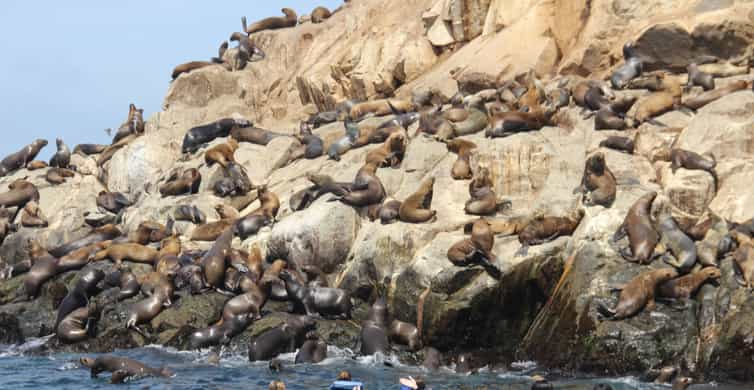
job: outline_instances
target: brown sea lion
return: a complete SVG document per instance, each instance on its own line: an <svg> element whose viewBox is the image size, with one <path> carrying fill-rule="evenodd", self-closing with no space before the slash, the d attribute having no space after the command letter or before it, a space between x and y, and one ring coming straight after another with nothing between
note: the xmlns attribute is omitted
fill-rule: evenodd
<svg viewBox="0 0 754 390"><path fill-rule="evenodd" d="M55 331L57 338L64 343L76 343L96 336L96 323L100 314L101 308L92 302L85 306L75 309L66 315L56 326Z"/></svg>
<svg viewBox="0 0 754 390"><path fill-rule="evenodd" d="M604 147L615 150L622 151L629 154L633 154L635 146L634 144L634 140L628 137L616 136L609 136L604 140L600 142L599 146Z"/></svg>
<svg viewBox="0 0 754 390"><path fill-rule="evenodd" d="M185 221L190 222L194 224L202 224L206 222L206 215L197 207L193 205L180 205L175 207L173 214L173 218L177 221Z"/></svg>
<svg viewBox="0 0 754 390"><path fill-rule="evenodd" d="M437 108L424 111L420 114L419 125L414 136L415 136L421 133L434 136L441 140L447 140L454 137L454 130L452 124L442 116L441 110L443 106L437 106Z"/></svg>
<svg viewBox="0 0 754 390"><path fill-rule="evenodd" d="M118 267L124 261L147 264L154 266L159 257L159 252L155 249L140 244L132 243L124 243L120 244L114 244L96 253L93 259L95 261L99 261L110 258Z"/></svg>
<svg viewBox="0 0 754 390"><path fill-rule="evenodd" d="M173 281L163 275L154 272L146 275L141 284L141 291L147 297L129 306L126 315L126 328L135 330L143 336L146 336L138 327L138 325L148 322L161 313L164 308L171 306L172 302L171 300L174 290Z"/></svg>
<svg viewBox="0 0 754 390"><path fill-rule="evenodd" d="M108 145L94 144L79 144L74 148L73 153L76 154L87 156L102 153L106 149Z"/></svg>
<svg viewBox="0 0 754 390"><path fill-rule="evenodd" d="M691 89L694 85L702 87L704 91L707 91L715 89L715 84L714 77L710 74L701 71L696 63L692 63L687 66L688 80L686 88Z"/></svg>
<svg viewBox="0 0 754 390"><path fill-rule="evenodd" d="M125 378L134 378L151 376L160 377L169 377L174 375L171 371L165 368L155 369L147 366L135 360L109 355L105 355L94 358L83 357L79 359L81 365L90 369L92 378L96 378L100 372L112 372L114 376L117 372L120 379L116 383L122 383Z"/></svg>
<svg viewBox="0 0 754 390"><path fill-rule="evenodd" d="M598 152L588 158L586 162L582 179L581 185L573 191L575 193L579 192L585 194L584 200L584 204L589 206L594 205L600 205L604 207L609 208L615 200L616 194L616 180L606 163L604 153Z"/></svg>
<svg viewBox="0 0 754 390"><path fill-rule="evenodd" d="M230 253L232 240L235 232L233 227L228 227L217 239L210 249L199 261L203 271L206 285L216 288L221 288L223 284L227 265L226 259Z"/></svg>
<svg viewBox="0 0 754 390"><path fill-rule="evenodd" d="M579 225L585 213L584 209L579 208L566 217L548 216L539 215L529 221L529 222L518 235L519 242L522 244L521 250L517 251L517 256L528 254L528 247L534 245L540 245L549 242L558 238L558 237L571 235Z"/></svg>
<svg viewBox="0 0 754 390"><path fill-rule="evenodd" d="M322 287L312 287L303 285L293 276L289 270L282 270L279 276L285 283L286 291L289 299L293 304L294 313L305 314L308 316L334 316L340 318L347 319L351 319L352 304L350 294L345 290L336 288Z"/></svg>
<svg viewBox="0 0 754 390"><path fill-rule="evenodd" d="M18 179L9 185L8 187L10 191L6 192L0 194L0 207L10 208L11 207L22 207L30 201L38 202L40 198L39 192L36 186L30 182L29 182L24 179Z"/></svg>
<svg viewBox="0 0 754 390"><path fill-rule="evenodd" d="M478 146L474 143L460 138L456 138L445 143L449 152L456 153L458 157L451 169L451 177L455 180L466 180L471 179L473 175L470 164L470 159L472 152Z"/></svg>
<svg viewBox="0 0 754 390"><path fill-rule="evenodd" d="M167 182L158 189L163 197L172 196L177 196L191 193L193 194L198 193L201 182L201 174L197 169L191 168L182 172L179 177L178 172L176 172L168 178Z"/></svg>
<svg viewBox="0 0 754 390"><path fill-rule="evenodd" d="M126 121L120 126L113 139L112 144L116 144L123 139L132 135L138 136L144 133L143 109L137 109L137 107L133 104L129 104L129 113Z"/></svg>
<svg viewBox="0 0 754 390"><path fill-rule="evenodd" d="M199 225L193 230L190 238L193 241L214 241L225 231L236 223L236 219L221 219L221 220L200 225Z"/></svg>
<svg viewBox="0 0 754 390"><path fill-rule="evenodd" d="M382 99L371 101L354 104L350 109L349 118L354 121L359 121L364 118L367 114L372 114L375 116L383 116L395 113L405 113L414 111L415 107L410 101L393 99Z"/></svg>
<svg viewBox="0 0 754 390"><path fill-rule="evenodd" d="M435 181L435 177L430 177L422 183L416 191L402 202L399 211L399 219L404 222L411 223L423 223L436 219L436 211L430 209L433 195L433 188Z"/></svg>
<svg viewBox="0 0 754 390"><path fill-rule="evenodd" d="M748 235L735 231L731 231L731 234L740 247L734 252L733 257L742 276L744 286L751 290L754 285L754 243Z"/></svg>
<svg viewBox="0 0 754 390"><path fill-rule="evenodd" d="M224 118L207 124L194 127L189 130L184 137L182 145L182 153L194 153L205 144L211 142L219 137L228 137L233 129L251 127L251 122L245 119Z"/></svg>
<svg viewBox="0 0 754 390"><path fill-rule="evenodd" d="M47 168L48 166L47 162L46 162L39 160L34 160L28 163L27 162L26 168L30 171L32 171Z"/></svg>
<svg viewBox="0 0 754 390"><path fill-rule="evenodd" d="M658 194L653 191L639 198L629 210L622 225L615 234L612 241L616 242L627 235L629 239L629 247L624 249L620 250L620 254L627 260L631 262L637 262L641 264L647 264L651 262L654 257L655 249L660 240L660 236L653 226L650 216L650 212L652 203Z"/></svg>
<svg viewBox="0 0 754 390"><path fill-rule="evenodd" d="M617 304L613 310L602 304L598 305L598 309L603 316L611 320L621 320L632 316L638 313L644 309L652 310L656 307L655 300L656 292L659 286L668 281L678 276L677 270L665 268L643 272L629 281L622 290Z"/></svg>
<svg viewBox="0 0 754 390"><path fill-rule="evenodd" d="M139 294L141 289L140 283L135 275L126 267L123 266L107 275L105 279L105 283L106 287L117 288L117 292L115 295L115 300L119 302L123 300L129 299Z"/></svg>
<svg viewBox="0 0 754 390"><path fill-rule="evenodd" d="M383 200L385 196L385 190L380 180L376 175L377 166L374 164L365 164L358 171L353 183L350 185L350 189L344 196L338 196L332 200L339 200L349 205L356 207L365 207L380 204Z"/></svg>
<svg viewBox="0 0 754 390"><path fill-rule="evenodd" d="M490 117L490 127L485 131L485 136L489 138L505 137L513 134L519 132L538 130L549 124L554 111L549 109L546 111L536 106L528 112L515 111L498 113Z"/></svg>
<svg viewBox="0 0 754 390"><path fill-rule="evenodd" d="M63 141L62 139L58 138L56 140L57 152L51 157L49 165L50 167L54 167L61 168L65 169L69 167L71 153L69 148Z"/></svg>
<svg viewBox="0 0 754 390"><path fill-rule="evenodd" d="M715 267L706 267L699 271L665 282L658 287L657 296L661 298L687 299L691 298L702 285L708 281L715 283L721 276L720 270Z"/></svg>
<svg viewBox="0 0 754 390"><path fill-rule="evenodd" d="M406 345L407 345L410 351L417 351L422 348L422 343L418 328L412 324L397 320L393 320L390 325L388 334L391 341Z"/></svg>
<svg viewBox="0 0 754 390"><path fill-rule="evenodd" d="M4 158L0 163L0 177L5 176L12 172L22 168L35 159L40 150L45 147L48 143L45 139L37 139L17 152L16 152Z"/></svg>
<svg viewBox="0 0 754 390"><path fill-rule="evenodd" d="M117 192L101 191L98 195L96 199L97 206L112 213L117 214L122 210L131 205L131 200L130 202L123 193Z"/></svg>
<svg viewBox="0 0 754 390"><path fill-rule="evenodd" d="M327 344L322 340L317 332L312 331L307 333L306 338L307 339L301 347L295 357L295 364L310 363L316 364L321 362L327 358Z"/></svg>
<svg viewBox="0 0 754 390"><path fill-rule="evenodd" d="M706 171L711 174L714 180L714 188L717 192L718 184L718 177L715 170L716 166L716 160L712 154L709 159L708 159L694 152L677 148L673 148L671 151L671 169L674 174L678 168L683 168L691 170L701 170Z"/></svg>
<svg viewBox="0 0 754 390"><path fill-rule="evenodd" d="M703 266L717 266L720 259L733 249L733 239L729 232L729 224L723 219L716 217L710 219L712 222L710 228L706 230L703 237L697 244L698 261ZM696 229L687 229L692 232ZM687 233L692 239L696 239Z"/></svg>
<svg viewBox="0 0 754 390"><path fill-rule="evenodd" d="M662 248L672 253L673 258L667 257L664 258L665 262L676 268L683 273L688 273L697 261L697 253L695 244L678 226L671 214L669 206L663 204L663 208L657 218L657 230L661 238L660 243Z"/></svg>
<svg viewBox="0 0 754 390"><path fill-rule="evenodd" d="M447 256L452 263L457 266L464 267L474 265L481 265L495 278L499 278L502 272L493 264L498 260L492 251L494 244L494 234L488 221L484 219L479 219L472 224L471 229L471 238L464 239L454 244L448 249Z"/></svg>
<svg viewBox="0 0 754 390"><path fill-rule="evenodd" d="M321 23L325 20L331 17L332 14L327 8L320 6L314 9L311 14L311 21L316 24Z"/></svg>
<svg viewBox="0 0 754 390"><path fill-rule="evenodd" d="M279 197L273 192L268 190L266 184L257 189L260 202L260 207L238 220L235 226L235 233L243 240L257 233L261 228L274 222L280 207Z"/></svg>
<svg viewBox="0 0 754 390"><path fill-rule="evenodd" d="M38 203L35 201L29 201L24 207L21 217L21 225L28 228L34 228L47 227L49 223L44 215L40 209Z"/></svg>
<svg viewBox="0 0 754 390"><path fill-rule="evenodd" d="M596 88L600 89L602 91L601 94L611 100L614 98L614 94L612 92L609 87L602 82L594 80L583 80L583 81L576 83L573 87L571 91L575 104L581 107L587 108L587 102L586 98L587 94L591 89Z"/></svg>
<svg viewBox="0 0 754 390"><path fill-rule="evenodd" d="M469 192L470 198L466 203L464 209L467 214L474 215L491 215L502 209L510 206L511 202L507 200L499 202L494 191L494 184L489 170L485 167L479 167L469 185Z"/></svg>
<svg viewBox="0 0 754 390"><path fill-rule="evenodd" d="M286 28L296 26L298 22L298 17L295 11L289 8L284 8L280 11L286 16L282 17L269 17L246 26L245 16L242 20L242 24L246 33L250 35L256 32L267 30Z"/></svg>
<svg viewBox="0 0 754 390"><path fill-rule="evenodd" d="M225 169L230 161L232 163L237 163L234 157L235 152L239 146L237 141L231 137L225 143L217 145L209 149L205 153L205 161L208 167L216 163L220 164Z"/></svg>
<svg viewBox="0 0 754 390"><path fill-rule="evenodd" d="M372 214L369 219L373 221L379 219L382 225L392 223L397 220L398 220L401 203L400 201L393 199L388 199L378 208L373 209Z"/></svg>
<svg viewBox="0 0 754 390"><path fill-rule="evenodd" d="M390 135L381 146L375 148L367 153L366 158L366 163L373 163L379 167L389 166L394 168L400 165L404 156L406 150L407 138L404 132L397 132Z"/></svg>
<svg viewBox="0 0 754 390"><path fill-rule="evenodd" d="M640 57L636 51L635 45L629 41L623 47L623 55L625 63L618 68L612 75L610 79L613 88L618 89L622 89L631 80L641 75L643 71L643 63Z"/></svg>
<svg viewBox="0 0 754 390"><path fill-rule="evenodd" d="M24 281L24 291L27 297L31 298L35 298L38 294L42 285L48 280L61 273L83 268L88 262L91 255L95 252L102 249L105 245L109 245L109 241L84 247L74 251L58 259L54 257L36 241L31 241L29 248L29 254L32 261L31 267Z"/></svg>
<svg viewBox="0 0 754 390"><path fill-rule="evenodd" d="M191 62L184 63L179 65L174 68L171 74L171 78L174 80L178 78L182 74L191 72L195 70L214 65L218 65L214 62L210 61L189 61Z"/></svg>
<svg viewBox="0 0 754 390"><path fill-rule="evenodd" d="M66 182L67 178L73 177L75 176L75 172L69 169L61 168L49 168L45 176L45 180L49 183L53 185L58 185L62 184Z"/></svg>
<svg viewBox="0 0 754 390"><path fill-rule="evenodd" d="M680 106L681 102L682 90L680 82L676 76L668 75L662 73L658 76L662 79L662 90L654 93L641 99L636 103L637 109L634 115L634 123L636 126Z"/></svg>

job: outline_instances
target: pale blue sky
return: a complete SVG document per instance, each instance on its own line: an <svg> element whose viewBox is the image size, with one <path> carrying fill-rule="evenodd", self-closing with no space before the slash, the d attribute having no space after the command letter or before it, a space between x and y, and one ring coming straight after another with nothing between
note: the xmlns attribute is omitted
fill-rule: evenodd
<svg viewBox="0 0 754 390"><path fill-rule="evenodd" d="M145 110L145 119L160 108L169 84L171 71L175 65L192 60L207 60L216 54L219 44L234 31L241 31L240 17L246 15L250 22L264 17L282 15L280 9L285 6L295 9L299 15L306 14L320 4L334 10L343 0L226 1L134 0L123 1L97 0L51 1L3 0L0 12L0 86L0 135L0 159L38 138L48 139L49 144L39 156L46 160L54 151L55 137L61 135L70 148L79 143L108 143L112 139L103 132L107 128L117 129L126 117L129 103L133 102Z"/></svg>

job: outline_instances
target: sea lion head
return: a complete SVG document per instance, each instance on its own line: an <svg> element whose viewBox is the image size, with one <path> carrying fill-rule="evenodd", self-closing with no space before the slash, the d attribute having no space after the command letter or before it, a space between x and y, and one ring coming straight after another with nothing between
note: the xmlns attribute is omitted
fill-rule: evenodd
<svg viewBox="0 0 754 390"><path fill-rule="evenodd" d="M33 144L38 147L44 147L48 145L48 141L44 139L36 139Z"/></svg>
<svg viewBox="0 0 754 390"><path fill-rule="evenodd" d="M707 267L701 270L701 272L706 276L707 280L708 280L716 284L721 276L721 272L719 268L715 267Z"/></svg>
<svg viewBox="0 0 754 390"><path fill-rule="evenodd" d="M293 19L297 19L297 15L295 11L293 9L289 8L283 8L282 7L281 12L285 14L287 18Z"/></svg>
<svg viewBox="0 0 754 390"><path fill-rule="evenodd" d="M605 162L605 157L603 152L597 152L589 158L587 163L591 171L600 176L602 176L604 173L606 163Z"/></svg>
<svg viewBox="0 0 754 390"><path fill-rule="evenodd" d="M661 280L665 281L673 279L679 276L678 272L676 269L668 268L666 269L659 270L658 274Z"/></svg>
<svg viewBox="0 0 754 390"><path fill-rule="evenodd" d="M82 357L79 359L79 363L84 366L90 368L92 368L95 364L95 359L87 357Z"/></svg>

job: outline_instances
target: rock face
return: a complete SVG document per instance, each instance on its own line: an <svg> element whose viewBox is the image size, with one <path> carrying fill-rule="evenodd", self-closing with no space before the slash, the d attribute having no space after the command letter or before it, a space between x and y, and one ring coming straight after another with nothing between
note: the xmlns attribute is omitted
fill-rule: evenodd
<svg viewBox="0 0 754 390"><path fill-rule="evenodd" d="M481 352L487 363L534 360L543 366L621 375L676 363L696 377L749 380L753 371L751 338L754 298L737 284L732 259L722 259L720 287L708 285L684 305L666 304L623 321L603 321L596 305L616 303L611 289L645 270L664 267L660 259L645 267L625 262L610 240L634 202L649 191L660 192L654 208L667 201L678 222L690 226L709 211L738 223L752 218L754 167L754 94L749 89L725 96L693 113L671 112L656 119L669 127L646 125L623 132L594 130L594 119L583 119L578 106L562 108L555 126L490 140L479 134L463 137L477 144L471 165L489 168L495 193L513 206L494 217L504 219L536 214L563 215L582 205L572 190L580 184L586 159L594 152L602 152L617 181L617 197L612 207L590 206L575 233L516 255L521 246L515 236L497 235L493 251L500 278L493 278L481 267L457 267L447 260L447 250L464 237L463 226L478 219L464 213L469 181L454 181L449 174L457 156L429 137L413 136L418 125L410 126L407 150L401 167L377 169L388 197L404 201L430 176L435 179L432 207L438 218L425 224L370 222L364 210L356 210L325 194L304 211L291 211L290 196L310 185L306 173L328 174L336 181L351 182L374 144L349 151L337 162L324 157L285 163L299 141L284 135L263 146L242 143L234 155L255 185L264 184L281 198L281 210L274 225L232 247L246 250L258 242L268 262L282 257L298 265L319 265L330 284L347 290L358 300L353 321L320 321L320 334L331 344L353 347L370 298L385 295L394 318L421 326L424 343L448 353ZM349 2L324 23L253 34L252 41L267 53L267 59L232 73L216 65L181 75L170 85L162 111L147 120L146 133L121 149L101 168L89 158L75 157L80 174L58 187L44 182L44 171L22 170L0 180L0 193L14 180L26 176L40 188L40 206L51 224L45 229L23 229L6 237L0 248L0 258L11 265L27 259L27 239L35 238L48 249L87 234L83 213L96 211L95 197L100 190L120 191L136 203L121 215L123 231L132 233L142 221L166 222L176 205L196 205L211 222L219 219L214 206L238 204L236 200L214 196L211 188L221 176L220 168L204 166L204 151L181 155L181 142L188 129L224 118L246 118L277 133L289 134L311 113L333 110L340 101L410 96L416 88L436 88L445 96L489 88L531 69L543 79L578 76L602 78L622 63L621 46L633 39L648 69L682 70L689 61L706 55L740 64L749 61L754 38L752 2L705 0L646 1L612 0L366 0ZM99 341L68 346L51 344L54 349L101 351L159 343L187 349L190 332L217 322L227 297L211 293L182 297L145 326L149 338L123 328L123 313L137 298L109 306L98 326ZM36 301L13 303L24 276L0 282L0 343L49 334L60 292L73 286L75 272L67 272L51 281ZM717 187L708 172L680 169L673 173L666 159L671 146L711 154L717 159ZM163 198L157 190L175 169L198 168L203 178L199 194ZM271 312L233 340L234 347L243 348L249 339L282 322L286 305L270 302ZM635 136L636 152L631 155L597 146L610 135ZM328 145L344 135L344 123L336 122L314 130ZM195 225L179 221L175 227L187 249L206 249L211 243L188 242ZM242 215L260 206L253 196L241 204ZM387 118L373 118L361 123L377 126ZM721 86L737 77L717 80ZM210 147L227 141L219 137Z"/></svg>

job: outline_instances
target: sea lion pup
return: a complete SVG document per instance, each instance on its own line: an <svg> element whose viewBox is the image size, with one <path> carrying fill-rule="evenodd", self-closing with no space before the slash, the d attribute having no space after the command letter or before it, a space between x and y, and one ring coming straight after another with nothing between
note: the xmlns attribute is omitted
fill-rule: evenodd
<svg viewBox="0 0 754 390"><path fill-rule="evenodd" d="M677 277L678 273L677 270L666 268L643 272L632 279L622 288L618 302L614 309L610 309L603 302L597 305L598 312L607 319L612 320L621 320L632 316L638 313L644 309L653 310L656 306L655 302L656 292L659 286L668 281Z"/></svg>
<svg viewBox="0 0 754 390"><path fill-rule="evenodd" d="M528 247L534 245L540 245L557 239L558 237L571 235L575 231L579 224L585 213L584 208L579 208L575 211L573 211L566 217L556 217L539 215L533 218L529 222L518 235L519 241L522 245L521 249L515 255L526 255L528 252Z"/></svg>
<svg viewBox="0 0 754 390"><path fill-rule="evenodd" d="M539 130L543 127L549 124L552 117L556 111L549 108L544 110L540 107L536 107L527 112L515 111L503 112L492 115L489 120L490 126L485 132L486 137L491 138L506 137L515 133L519 132Z"/></svg>
<svg viewBox="0 0 754 390"><path fill-rule="evenodd" d="M337 196L329 201L338 200L353 207L365 207L380 204L383 200L385 196L385 190L380 180L376 175L377 165L366 162L359 170L348 192L342 196Z"/></svg>
<svg viewBox="0 0 754 390"><path fill-rule="evenodd" d="M131 298L139 294L141 286L135 275L126 267L122 267L107 275L104 280L106 287L113 288L117 288L117 290L114 297L117 302Z"/></svg>
<svg viewBox="0 0 754 390"><path fill-rule="evenodd" d="M116 225L109 224L95 229L91 233L84 237L76 240L71 241L49 251L51 255L59 258L79 249L95 244L117 238L123 234Z"/></svg>
<svg viewBox="0 0 754 390"><path fill-rule="evenodd" d="M217 145L209 149L205 153L205 161L207 165L211 167L216 162L224 168L226 168L229 163L237 163L234 157L235 152L239 146L237 141L231 137L225 143Z"/></svg>
<svg viewBox="0 0 754 390"><path fill-rule="evenodd" d="M742 285L751 290L754 285L754 242L752 242L752 238L745 234L734 230L730 233L739 245L738 249L734 252L733 257L742 277L743 281L737 281Z"/></svg>
<svg viewBox="0 0 754 390"><path fill-rule="evenodd" d="M454 163L451 169L451 177L455 180L467 180L473 177L470 164L470 160L473 150L477 148L476 144L470 141L458 138L446 142L447 150L453 153L457 154L458 158Z"/></svg>
<svg viewBox="0 0 754 390"><path fill-rule="evenodd" d="M206 216L199 208L194 205L178 205L174 210L173 214L173 218L177 221L185 221L190 222L194 224L204 224L206 221Z"/></svg>
<svg viewBox="0 0 754 390"><path fill-rule="evenodd" d="M616 242L628 235L629 241L629 247L619 250L622 257L631 262L635 262L641 264L647 264L653 261L655 249L660 240L660 236L653 226L650 216L650 212L652 203L658 194L654 191L646 194L637 200L629 210L625 218L623 223L616 232L611 241Z"/></svg>
<svg viewBox="0 0 754 390"><path fill-rule="evenodd" d="M700 270L675 279L670 280L660 285L657 292L659 298L686 299L691 298L702 285L708 281L716 284L721 276L720 270L716 267L707 267Z"/></svg>
<svg viewBox="0 0 754 390"><path fill-rule="evenodd" d="M402 202L399 211L399 219L404 222L411 223L422 223L436 220L436 211L430 209L433 196L433 188L435 181L435 177L430 177L422 183L416 191Z"/></svg>
<svg viewBox="0 0 754 390"><path fill-rule="evenodd" d="M332 13L325 7L319 6L314 9L311 14L311 19L312 23L316 23L315 24L324 22L324 21L332 16Z"/></svg>
<svg viewBox="0 0 754 390"><path fill-rule="evenodd" d="M81 357L79 361L81 365L90 369L91 377L96 378L102 372L120 373L117 375L122 379L117 383L122 383L123 379L128 378L134 378L151 376L158 377L170 377L175 375L165 367L157 369L149 367L135 360L109 355L103 355L95 358Z"/></svg>
<svg viewBox="0 0 754 390"><path fill-rule="evenodd" d="M327 358L327 345L320 337L318 333L314 331L311 331L306 334L306 340L296 355L295 360L295 364L310 363L315 364L321 362Z"/></svg>
<svg viewBox="0 0 754 390"><path fill-rule="evenodd" d="M48 142L43 139L38 139L16 152L9 155L0 162L0 178L26 166L27 164L35 159L40 150L46 146Z"/></svg>
<svg viewBox="0 0 754 390"><path fill-rule="evenodd" d="M627 137L619 136L609 136L604 140L600 142L599 146L604 147L615 150L621 151L629 154L633 154L635 146L634 142L631 138Z"/></svg>
<svg viewBox="0 0 754 390"><path fill-rule="evenodd" d="M57 318L54 327L57 330L59 324L71 313L76 310L88 306L92 297L100 292L98 285L105 277L104 271L92 269L82 274L72 290L65 296L58 307ZM59 338L65 339L65 333L57 331Z"/></svg>
<svg viewBox="0 0 754 390"><path fill-rule="evenodd" d="M741 80L736 80L724 86L708 91L702 93L698 95L689 97L687 96L682 99L682 104L683 106L693 110L697 110L712 102L717 100L726 95L742 90L746 89L752 86L751 81Z"/></svg>
<svg viewBox="0 0 754 390"><path fill-rule="evenodd" d="M609 208L615 200L616 194L616 180L606 163L604 153L598 152L588 158L585 164L584 172L580 186L575 189L573 193L580 193L585 194L583 201L586 206L599 205Z"/></svg>
<svg viewBox="0 0 754 390"><path fill-rule="evenodd" d="M483 219L479 219L471 225L471 238L464 239L454 244L448 249L447 254L448 259L455 265L461 267L465 267L475 265L480 265L485 268L492 277L499 278L501 274L500 270L493 263L498 259L492 252L494 244L494 234L487 220Z"/></svg>
<svg viewBox="0 0 754 390"><path fill-rule="evenodd" d="M665 256L664 261L668 264L676 268L683 273L688 273L697 261L697 254L696 247L693 241L680 230L670 212L669 207L664 205L662 210L657 219L657 229L661 238L660 243L662 248L672 253L674 259Z"/></svg>
<svg viewBox="0 0 754 390"><path fill-rule="evenodd" d="M28 228L34 228L47 227L49 223L39 207L38 203L35 201L29 201L24 207L21 217L21 225Z"/></svg>
<svg viewBox="0 0 754 390"><path fill-rule="evenodd" d="M117 214L122 210L128 207L132 204L125 195L119 192L115 192L101 191L98 195L96 201L98 207L105 210Z"/></svg>
<svg viewBox="0 0 754 390"><path fill-rule="evenodd" d="M75 177L75 172L69 169L61 168L50 168L45 175L45 180L49 183L53 185L59 185L65 183L67 180L67 178Z"/></svg>
<svg viewBox="0 0 754 390"><path fill-rule="evenodd" d="M390 347L388 336L389 316L387 304L384 298L378 298L369 309L367 317L361 324L361 331L360 336L361 346L360 351L362 356L369 356L379 352L384 355L389 351Z"/></svg>
<svg viewBox="0 0 754 390"><path fill-rule="evenodd" d="M243 119L224 118L208 124L195 127L190 129L184 137L182 145L182 153L192 153L199 149L204 144L211 142L215 139L221 137L228 137L233 129L238 128L250 127L251 123L247 120Z"/></svg>
<svg viewBox="0 0 754 390"><path fill-rule="evenodd" d="M26 168L30 171L32 171L47 168L48 166L49 165L45 162L40 160L34 160L28 163L27 162Z"/></svg>
<svg viewBox="0 0 754 390"><path fill-rule="evenodd" d="M303 156L307 159L314 159L320 157L324 151L324 147L323 140L318 136L312 133L310 125L301 121L299 129L299 134L294 137L304 146L304 151Z"/></svg>
<svg viewBox="0 0 754 390"><path fill-rule="evenodd" d="M641 99L636 103L637 107L634 116L634 124L637 126L669 111L681 105L682 89L680 82L676 76L660 73L659 76L662 82L662 90Z"/></svg>
<svg viewBox="0 0 754 390"><path fill-rule="evenodd" d="M87 156L102 153L106 149L108 145L94 144L78 144L73 151L74 154L78 154L83 156Z"/></svg>
<svg viewBox="0 0 754 390"><path fill-rule="evenodd" d="M718 177L715 169L716 167L716 160L713 154L709 154L710 158L708 159L694 152L677 148L673 148L671 151L671 170L674 175L678 168L682 168L692 170L701 170L706 171L712 175L714 182L714 188L717 193L718 187Z"/></svg>
<svg viewBox="0 0 754 390"><path fill-rule="evenodd" d="M509 200L498 202L497 196L494 190L494 185L489 170L485 167L480 167L477 171L475 176L469 184L469 192L470 198L466 203L464 209L467 214L474 215L490 215L495 213L500 210L510 206L511 202Z"/></svg>
<svg viewBox="0 0 754 390"><path fill-rule="evenodd" d="M613 88L622 90L629 81L641 75L643 71L643 63L639 56L633 43L630 41L623 46L623 55L625 63L618 68L612 75L610 79Z"/></svg>
<svg viewBox="0 0 754 390"><path fill-rule="evenodd" d="M225 276L227 265L226 258L230 253L232 240L235 232L233 227L228 227L217 239L213 245L199 261L203 272L206 285L215 288L222 288Z"/></svg>
<svg viewBox="0 0 754 390"><path fill-rule="evenodd" d="M704 91L707 91L715 89L715 84L714 77L707 73L701 71L696 63L691 63L687 66L688 80L686 88L688 91L696 85L702 87Z"/></svg>
<svg viewBox="0 0 754 390"><path fill-rule="evenodd" d="M340 161L340 156L344 154L352 148L359 137L359 129L358 125L350 121L344 122L345 132L345 136L337 140L330 145L327 153L329 158L336 161Z"/></svg>
<svg viewBox="0 0 754 390"><path fill-rule="evenodd" d="M199 171L193 167L182 172L179 177L177 170L168 178L166 183L159 187L159 191L162 197L177 196L188 194L194 194L198 193L201 182L201 175Z"/></svg>
<svg viewBox="0 0 754 390"><path fill-rule="evenodd" d="M280 11L286 16L282 17L270 17L266 18L247 26L246 25L245 17L241 19L244 27L244 31L249 35L259 31L293 27L297 25L298 21L298 17L295 11L289 8L284 8Z"/></svg>
<svg viewBox="0 0 754 390"><path fill-rule="evenodd" d="M56 139L57 151L51 158L50 161L49 166L53 167L62 168L68 168L70 161L71 152L68 147L63 141L62 139L58 138Z"/></svg>
<svg viewBox="0 0 754 390"><path fill-rule="evenodd" d="M159 254L158 250L152 248L141 244L133 243L123 243L121 244L113 244L106 248L96 253L93 259L95 261L101 261L105 259L109 259L113 261L118 268L123 261L128 261L138 263L148 264L154 266L159 258Z"/></svg>
<svg viewBox="0 0 754 390"><path fill-rule="evenodd" d="M8 185L9 191L0 194L0 207L10 208L13 207L22 207L30 201L34 201L38 202L40 198L39 192L36 186L30 182L29 182L24 179L19 179Z"/></svg>
<svg viewBox="0 0 754 390"><path fill-rule="evenodd" d="M402 114L414 111L414 105L410 101L393 99L379 99L379 100L357 103L350 108L349 117L352 121L360 121L370 114L377 116L383 116L391 114Z"/></svg>
<svg viewBox="0 0 754 390"><path fill-rule="evenodd" d="M373 163L380 167L385 167L389 166L395 168L399 166L402 161L405 154L407 141L405 133L401 131L391 134L382 145L371 150L366 154L366 163Z"/></svg>
<svg viewBox="0 0 754 390"><path fill-rule="evenodd" d="M284 281L287 294L289 299L293 304L293 311L294 313L317 317L320 315L325 316L332 316L344 319L351 319L352 304L350 294L346 291L341 289L325 287L312 287L303 285L295 279L289 270L284 270L280 272L279 278Z"/></svg>

